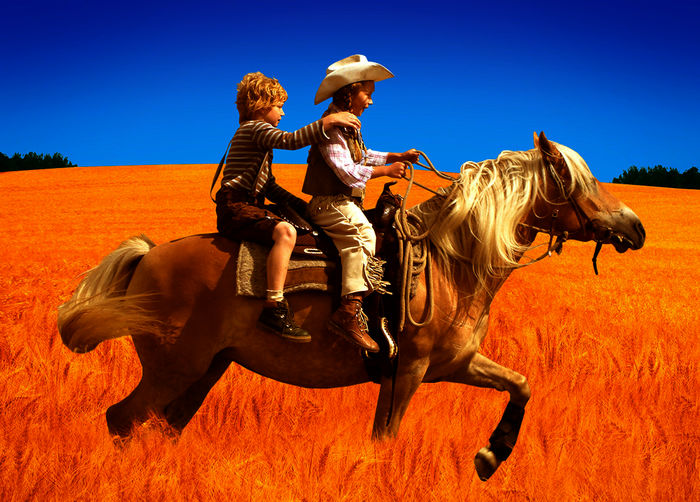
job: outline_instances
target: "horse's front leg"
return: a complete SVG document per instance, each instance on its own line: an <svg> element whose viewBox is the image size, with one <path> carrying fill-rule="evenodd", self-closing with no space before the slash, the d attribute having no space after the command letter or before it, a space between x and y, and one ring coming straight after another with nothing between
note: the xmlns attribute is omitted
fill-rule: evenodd
<svg viewBox="0 0 700 502"><path fill-rule="evenodd" d="M380 382L380 387L372 434L373 439L387 439L397 436L401 420L407 409L410 400L421 383L429 364L428 358L415 360L407 357L402 357L400 353L395 377L383 376Z"/></svg>
<svg viewBox="0 0 700 502"><path fill-rule="evenodd" d="M530 397L530 390L528 382L524 376L500 365L477 353L467 366L443 379L445 381L465 384L485 388L490 388L509 392L510 400L497 427L491 435L488 446L481 449L477 454L474 461L477 472L482 481L488 480L501 463L508 458L516 442L524 414L524 409Z"/></svg>

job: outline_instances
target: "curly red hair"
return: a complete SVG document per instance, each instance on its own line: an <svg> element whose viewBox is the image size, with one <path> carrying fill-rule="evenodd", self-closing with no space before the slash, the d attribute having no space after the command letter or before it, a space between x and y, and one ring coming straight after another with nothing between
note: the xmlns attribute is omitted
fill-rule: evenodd
<svg viewBox="0 0 700 502"><path fill-rule="evenodd" d="M277 79L267 77L260 72L256 72L246 74L237 86L237 91L236 104L239 114L239 123L251 119L258 111L265 111L275 105L282 104L287 100L287 93Z"/></svg>

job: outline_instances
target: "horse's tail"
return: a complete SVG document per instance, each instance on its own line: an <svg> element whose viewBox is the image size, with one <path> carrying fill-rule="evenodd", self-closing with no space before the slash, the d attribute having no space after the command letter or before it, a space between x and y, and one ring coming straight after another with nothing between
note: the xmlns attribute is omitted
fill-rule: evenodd
<svg viewBox="0 0 700 502"><path fill-rule="evenodd" d="M71 299L58 308L57 324L63 343L74 352L82 353L91 351L102 341L127 335L131 333L152 331L157 322L144 308L138 305L139 296L125 296L128 285L139 262L156 245L144 234L127 240L102 260L98 266L86 272L85 276L76 289Z"/></svg>

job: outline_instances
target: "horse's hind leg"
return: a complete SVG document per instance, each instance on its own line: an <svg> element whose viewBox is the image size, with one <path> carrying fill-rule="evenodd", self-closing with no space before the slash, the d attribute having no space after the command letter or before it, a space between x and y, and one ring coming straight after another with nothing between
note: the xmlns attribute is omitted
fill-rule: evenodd
<svg viewBox="0 0 700 502"><path fill-rule="evenodd" d="M132 430L153 415L164 416L166 407L188 391L194 385L208 373L214 354L210 352L214 347L204 347L198 351L194 345L164 346L152 339L135 338L134 342L143 367L143 376L136 388L123 400L109 408L106 415L108 427L111 434L123 437L129 436Z"/></svg>
<svg viewBox="0 0 700 502"><path fill-rule="evenodd" d="M176 403L181 396L186 396L190 390L197 387L197 383L206 379L206 373L202 372L183 378L183 374L162 373L154 377L144 376L139 384L124 400L109 407L106 416L109 431L112 435L127 437L132 433L133 429L148 419L151 415L162 416L170 423L166 410L169 404ZM178 420L174 425L175 430L179 432L189 420L191 416L180 426ZM198 406L192 412L192 416L196 410Z"/></svg>
<svg viewBox="0 0 700 502"><path fill-rule="evenodd" d="M106 418L109 432L113 435L124 438L129 436L133 428L146 420L148 416L148 407L145 398L143 379L132 392L123 400L109 407L106 413Z"/></svg>
<svg viewBox="0 0 700 502"><path fill-rule="evenodd" d="M485 481L493 474L501 463L508 458L517 439L524 413L524 408L530 397L530 389L525 377L514 371L499 365L482 355L477 353L466 367L440 380L445 381L465 384L485 388L492 388L502 391L508 391L510 395L510 400L497 427L491 435L488 446L481 449L477 454L474 460L477 472L481 480Z"/></svg>
<svg viewBox="0 0 700 502"><path fill-rule="evenodd" d="M196 381L182 394L164 408L165 417L169 425L179 431L183 430L201 406L204 400L211 389L226 371L233 360L233 349L225 349L215 355L208 370L200 379Z"/></svg>

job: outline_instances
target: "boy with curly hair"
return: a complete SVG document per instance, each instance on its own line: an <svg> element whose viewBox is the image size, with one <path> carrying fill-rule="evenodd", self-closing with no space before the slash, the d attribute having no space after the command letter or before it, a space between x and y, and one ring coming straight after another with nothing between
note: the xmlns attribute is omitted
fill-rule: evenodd
<svg viewBox="0 0 700 502"><path fill-rule="evenodd" d="M293 150L320 142L325 137L325 131L335 127L359 127L360 123L356 116L348 112L333 113L294 132L286 132L276 128L284 114L282 108L287 98L287 93L277 80L256 72L245 75L237 87L236 103L239 113L239 127L230 143L220 188L216 195L217 227L220 233L228 237L272 245L267 260L267 294L266 301L258 322L259 327L273 332L287 339L298 342L308 342L311 338L308 332L296 324L283 294L283 290L289 261L296 239L296 231L294 227L263 207L266 198L273 202L288 204L304 215L306 203L277 184L271 170L274 148Z"/></svg>

